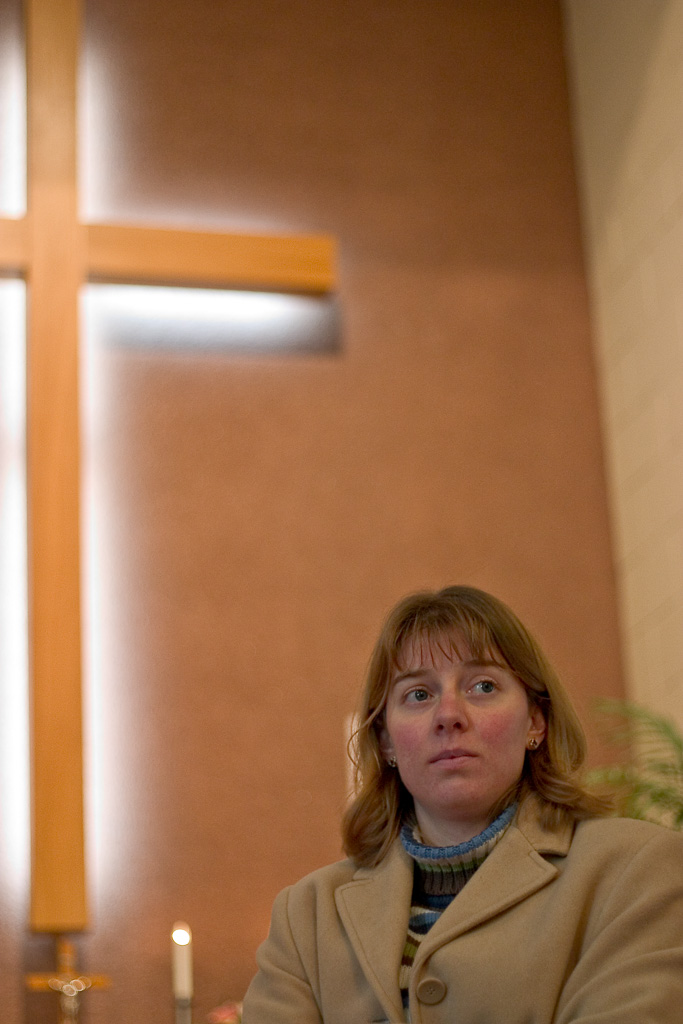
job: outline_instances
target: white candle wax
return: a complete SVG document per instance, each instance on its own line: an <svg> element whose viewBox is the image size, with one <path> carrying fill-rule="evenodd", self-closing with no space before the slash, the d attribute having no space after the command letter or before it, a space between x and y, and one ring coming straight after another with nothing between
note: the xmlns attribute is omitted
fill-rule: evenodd
<svg viewBox="0 0 683 1024"><path fill-rule="evenodd" d="M183 922L176 922L172 931L172 960L173 992L175 1000L191 1000L193 993L192 939L191 929Z"/></svg>

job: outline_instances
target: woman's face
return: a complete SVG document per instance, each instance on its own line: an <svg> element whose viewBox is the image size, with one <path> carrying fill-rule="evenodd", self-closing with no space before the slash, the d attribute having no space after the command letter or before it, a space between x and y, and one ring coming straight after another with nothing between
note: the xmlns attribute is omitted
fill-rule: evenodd
<svg viewBox="0 0 683 1024"><path fill-rule="evenodd" d="M386 705L384 725L380 735L380 746L385 759L395 757L401 780L413 798L417 820L423 840L432 845L454 845L476 836L490 823L492 809L507 790L520 779L530 739L542 742L547 727L540 709L530 706L524 687L510 671L488 661L475 662L464 644L457 643L459 654L447 640L443 644L423 642L418 638L403 649L400 666L394 673Z"/></svg>

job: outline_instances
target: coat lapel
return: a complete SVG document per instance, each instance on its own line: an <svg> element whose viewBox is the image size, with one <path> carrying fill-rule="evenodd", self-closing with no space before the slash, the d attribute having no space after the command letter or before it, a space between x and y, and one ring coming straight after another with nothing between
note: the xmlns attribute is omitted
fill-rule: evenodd
<svg viewBox="0 0 683 1024"><path fill-rule="evenodd" d="M435 949L517 904L552 881L558 875L558 869L540 854L566 855L571 842L572 827L568 826L555 832L545 832L540 828L532 808L523 807L518 818L510 827L500 842L436 923L420 945L418 959L430 956Z"/></svg>
<svg viewBox="0 0 683 1024"><path fill-rule="evenodd" d="M359 869L352 881L336 889L335 898L338 911L366 976L380 1002L391 1019L402 1020L403 1016L398 980L398 972L407 933L413 881L413 863L398 840L377 869Z"/></svg>

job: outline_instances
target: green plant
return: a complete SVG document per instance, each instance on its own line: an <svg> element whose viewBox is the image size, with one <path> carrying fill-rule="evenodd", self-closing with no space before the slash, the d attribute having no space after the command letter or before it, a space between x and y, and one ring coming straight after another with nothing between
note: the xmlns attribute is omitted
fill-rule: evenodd
<svg viewBox="0 0 683 1024"><path fill-rule="evenodd" d="M683 736L672 721L632 702L613 700L599 702L598 711L616 721L608 733L609 741L623 749L625 757L621 763L598 768L589 773L586 781L591 786L614 796L617 813L629 817L654 821L676 829L683 829Z"/></svg>

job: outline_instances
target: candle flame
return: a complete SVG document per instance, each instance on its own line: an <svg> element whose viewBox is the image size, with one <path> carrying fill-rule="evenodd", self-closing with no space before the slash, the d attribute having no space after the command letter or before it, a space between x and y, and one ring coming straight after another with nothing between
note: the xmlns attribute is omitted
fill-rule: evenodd
<svg viewBox="0 0 683 1024"><path fill-rule="evenodd" d="M174 925L172 932L172 940L179 945L188 945L191 941L191 931L188 925L182 923L178 923Z"/></svg>

